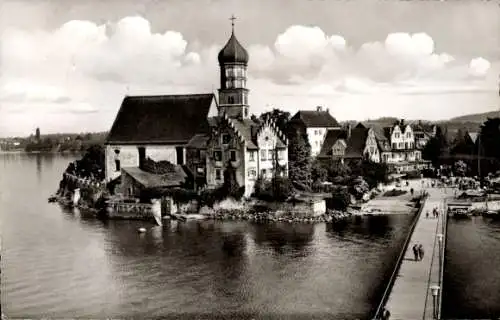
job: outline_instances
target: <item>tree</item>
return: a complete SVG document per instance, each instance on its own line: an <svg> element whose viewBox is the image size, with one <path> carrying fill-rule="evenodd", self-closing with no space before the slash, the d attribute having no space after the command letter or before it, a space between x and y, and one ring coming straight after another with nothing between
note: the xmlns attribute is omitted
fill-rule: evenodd
<svg viewBox="0 0 500 320"><path fill-rule="evenodd" d="M466 163L464 161L460 160L454 163L455 174L458 176L462 176L462 177L466 175L468 167Z"/></svg>
<svg viewBox="0 0 500 320"><path fill-rule="evenodd" d="M327 169L329 181L334 182L340 182L340 180L345 180L351 173L351 171L349 167L345 164L340 161L336 160L331 160Z"/></svg>
<svg viewBox="0 0 500 320"><path fill-rule="evenodd" d="M339 187L332 191L331 205L334 209L344 211L349 206L351 199L350 200L350 195L346 188L340 187Z"/></svg>
<svg viewBox="0 0 500 320"><path fill-rule="evenodd" d="M294 186L299 189L306 190L310 190L311 176L311 149L306 137L301 131L296 131L290 138L288 147L289 177Z"/></svg>
<svg viewBox="0 0 500 320"><path fill-rule="evenodd" d="M484 174L498 169L498 163L500 160L500 150L499 146L500 136L500 118L490 118L485 122L481 126L480 132L477 143L479 149L478 153L481 159L481 170L480 174Z"/></svg>
<svg viewBox="0 0 500 320"><path fill-rule="evenodd" d="M236 176L236 171L229 160L224 173L224 179L223 184L221 187L222 194L226 197L231 197L238 200L243 196L244 190L242 191L237 181Z"/></svg>
<svg viewBox="0 0 500 320"><path fill-rule="evenodd" d="M449 145L448 140L442 128L438 125L436 132L436 136L430 139L426 145L423 150L423 159L430 160L435 167L442 163L442 158L448 151Z"/></svg>
<svg viewBox="0 0 500 320"><path fill-rule="evenodd" d="M286 126L291 116L289 112L283 111L276 108L269 112L262 113L259 118L262 120L267 120L265 119L270 118L275 121L276 124L279 129L283 132L285 132L286 128Z"/></svg>
<svg viewBox="0 0 500 320"><path fill-rule="evenodd" d="M325 182L328 176L328 172L322 163L316 159L312 161L311 168L311 179L313 183L316 182Z"/></svg>
<svg viewBox="0 0 500 320"><path fill-rule="evenodd" d="M350 192L354 195L356 199L361 199L365 193L369 191L369 186L367 182L362 178L364 177L359 176L353 180L352 184L350 187Z"/></svg>

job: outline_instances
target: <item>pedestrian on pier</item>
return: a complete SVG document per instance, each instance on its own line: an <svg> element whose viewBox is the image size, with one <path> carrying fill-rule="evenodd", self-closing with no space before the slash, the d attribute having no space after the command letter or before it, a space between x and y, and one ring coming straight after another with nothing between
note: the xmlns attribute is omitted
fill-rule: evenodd
<svg viewBox="0 0 500 320"><path fill-rule="evenodd" d="M389 320L391 314L390 314L389 310L388 310L384 308L382 312L382 315L381 320Z"/></svg>
<svg viewBox="0 0 500 320"><path fill-rule="evenodd" d="M424 251L423 246L421 243L418 247L418 256L419 260L422 260L424 256Z"/></svg>
<svg viewBox="0 0 500 320"><path fill-rule="evenodd" d="M429 211L426 211L426 219L430 218L429 217Z"/></svg>
<svg viewBox="0 0 500 320"><path fill-rule="evenodd" d="M415 243L412 249L414 254L415 261L418 261L419 259L418 245L416 244Z"/></svg>

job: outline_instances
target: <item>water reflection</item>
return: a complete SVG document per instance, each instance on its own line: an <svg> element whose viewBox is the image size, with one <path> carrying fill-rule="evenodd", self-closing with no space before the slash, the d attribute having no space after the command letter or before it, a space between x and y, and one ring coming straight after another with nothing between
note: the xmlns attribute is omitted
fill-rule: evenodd
<svg viewBox="0 0 500 320"><path fill-rule="evenodd" d="M277 254L284 254L288 251L291 250L297 253L301 253L306 254L306 250L304 250L310 243L314 237L314 224L293 224L278 222L280 223L262 224L257 224L253 226L252 230L254 237L255 243L262 246L267 246L273 249Z"/></svg>
<svg viewBox="0 0 500 320"><path fill-rule="evenodd" d="M2 235L6 249L2 253L2 305L6 314L14 318L29 318L44 314L54 318L80 317L85 318L127 317L140 318L182 314L191 319L195 313L205 313L207 319L219 315L228 319L247 317L262 318L281 315L300 314L305 318L346 319L366 318L380 298L386 279L412 217L369 218L338 225L313 224L254 224L247 222L192 221L187 223L167 222L160 228L149 222L133 221L102 221L94 219L87 212L47 203L46 194L40 192L39 180L44 190L54 190L71 158L58 156L51 158L41 156L41 168L34 158L24 154L4 158L4 166L0 165L1 187L14 195L23 192L31 201L23 201L13 196L0 203L3 222L6 226ZM147 233L137 233L139 227L146 227Z"/></svg>
<svg viewBox="0 0 500 320"><path fill-rule="evenodd" d="M450 220L448 226L445 258L443 304L443 315L445 319L461 318L478 319L495 319L500 317L500 267L500 221L495 222L483 217L474 217L470 220Z"/></svg>

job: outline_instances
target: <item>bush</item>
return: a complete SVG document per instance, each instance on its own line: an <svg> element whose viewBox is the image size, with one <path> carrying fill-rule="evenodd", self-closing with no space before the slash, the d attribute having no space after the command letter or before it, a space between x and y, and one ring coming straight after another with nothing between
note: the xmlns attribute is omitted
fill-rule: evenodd
<svg viewBox="0 0 500 320"><path fill-rule="evenodd" d="M284 177L275 177L269 181L264 181L259 178L256 182L255 186L255 190L253 196L260 200L269 201L283 201L287 199L292 196L294 191L293 186L291 182L288 178Z"/></svg>
<svg viewBox="0 0 500 320"><path fill-rule="evenodd" d="M388 197L399 196L407 193L407 191L402 190L398 189L395 189L387 191L383 194L383 196Z"/></svg>
<svg viewBox="0 0 500 320"><path fill-rule="evenodd" d="M421 175L420 171L411 171L413 172L409 172L404 175L403 179L418 179L422 176Z"/></svg>
<svg viewBox="0 0 500 320"><path fill-rule="evenodd" d="M361 199L365 193L369 191L369 187L368 183L360 176L356 178L351 182L350 191L354 196L357 200Z"/></svg>
<svg viewBox="0 0 500 320"><path fill-rule="evenodd" d="M329 202L329 207L336 210L340 210L342 211L346 210L350 203L350 195L346 188L338 187L336 187L334 191L332 193L332 197Z"/></svg>

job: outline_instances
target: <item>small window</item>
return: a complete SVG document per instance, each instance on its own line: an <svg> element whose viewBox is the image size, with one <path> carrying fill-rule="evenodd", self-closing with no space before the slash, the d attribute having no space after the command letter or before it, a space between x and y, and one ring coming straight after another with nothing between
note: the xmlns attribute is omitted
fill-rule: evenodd
<svg viewBox="0 0 500 320"><path fill-rule="evenodd" d="M228 103L230 104L234 104L234 97L230 96L228 98Z"/></svg>
<svg viewBox="0 0 500 320"><path fill-rule="evenodd" d="M198 168L197 166L197 173L202 174L204 173L204 167L199 166Z"/></svg>
<svg viewBox="0 0 500 320"><path fill-rule="evenodd" d="M252 151L250 151L249 154L249 161L255 161L255 153Z"/></svg>
<svg viewBox="0 0 500 320"><path fill-rule="evenodd" d="M228 134L223 134L222 137L222 144L229 144L230 140L230 135Z"/></svg>
<svg viewBox="0 0 500 320"><path fill-rule="evenodd" d="M266 177L266 169L262 169L261 171L261 175L262 177Z"/></svg>
<svg viewBox="0 0 500 320"><path fill-rule="evenodd" d="M231 81L227 80L226 83L226 88L232 88L232 86L231 83L232 85Z"/></svg>
<svg viewBox="0 0 500 320"><path fill-rule="evenodd" d="M244 117L248 117L248 108L244 108Z"/></svg>
<svg viewBox="0 0 500 320"><path fill-rule="evenodd" d="M268 160L274 160L274 150L268 150Z"/></svg>
<svg viewBox="0 0 500 320"><path fill-rule="evenodd" d="M118 155L120 154L120 150L119 149L115 149L114 152L117 156Z"/></svg>
<svg viewBox="0 0 500 320"><path fill-rule="evenodd" d="M120 161L121 160L117 159L115 161L115 171L120 171Z"/></svg>
<svg viewBox="0 0 500 320"><path fill-rule="evenodd" d="M267 159L267 151L265 150L261 150L261 161L266 161Z"/></svg>
<svg viewBox="0 0 500 320"><path fill-rule="evenodd" d="M397 144L396 143L392 143L392 148L395 149L397 148Z"/></svg>
<svg viewBox="0 0 500 320"><path fill-rule="evenodd" d="M256 176L256 170L254 169L249 169L248 173L248 177L253 178L257 177Z"/></svg>
<svg viewBox="0 0 500 320"><path fill-rule="evenodd" d="M283 160L283 152L284 154L283 150L279 150L278 153L278 160Z"/></svg>
<svg viewBox="0 0 500 320"><path fill-rule="evenodd" d="M230 152L230 161L236 161L236 151L232 150Z"/></svg>
<svg viewBox="0 0 500 320"><path fill-rule="evenodd" d="M198 149L196 151L196 157L197 159L201 159L201 151L202 150Z"/></svg>
<svg viewBox="0 0 500 320"><path fill-rule="evenodd" d="M213 156L214 154L214 160L217 161L222 161L222 152L220 151L214 151Z"/></svg>
<svg viewBox="0 0 500 320"><path fill-rule="evenodd" d="M217 180L221 180L221 169L216 169L215 172L215 179Z"/></svg>

